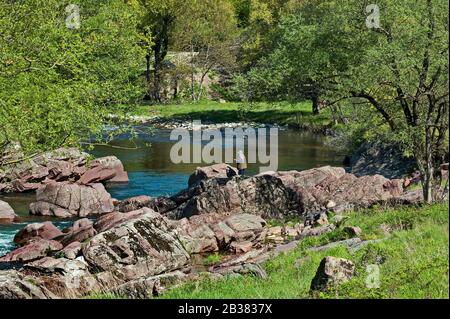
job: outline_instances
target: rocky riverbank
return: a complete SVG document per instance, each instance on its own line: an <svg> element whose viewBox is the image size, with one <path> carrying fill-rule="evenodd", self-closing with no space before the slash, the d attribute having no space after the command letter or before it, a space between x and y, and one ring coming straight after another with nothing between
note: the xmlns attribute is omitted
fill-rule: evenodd
<svg viewBox="0 0 450 319"><path fill-rule="evenodd" d="M264 277L264 271L258 265L272 256L295 247L304 238L334 231L340 227L340 215L347 211L379 205L411 204L420 201L420 193L404 192L402 180L390 180L379 175L358 177L347 173L341 168L325 167L304 171L270 172L247 178L233 176L231 167L223 163L210 167L198 168L190 179L188 188L173 196L154 198L141 196L120 202L114 201L104 193L101 184L66 180L44 183L39 189L36 203L31 204L31 212L59 217L78 217L71 227L60 231L49 222L29 225L16 235L15 242L20 247L0 258L0 269L10 268L0 271L0 298L79 298L95 292L111 292L137 298L145 298L160 294L172 286L205 275L215 278L235 273L251 273ZM199 273L195 257L216 252L226 255L219 263ZM326 275L329 265L342 266L344 270L353 268L344 261L326 260L322 266ZM271 226L270 220L297 220L290 226ZM361 231L356 227L346 230L357 238ZM323 279L318 274L317 285L323 285ZM85 217L99 215L94 221ZM105 195L98 196L94 189Z"/></svg>
<svg viewBox="0 0 450 319"><path fill-rule="evenodd" d="M21 154L20 150L14 150L7 154L3 154L2 160L5 160L0 167L0 193L5 192L23 192L34 191L44 185L54 182L63 182L76 183L80 185L86 185L94 182L98 183L105 182L118 182L116 183L128 182L128 176L121 162L115 156L111 156L90 160L90 155L75 148L62 148L52 151L26 158Z"/></svg>

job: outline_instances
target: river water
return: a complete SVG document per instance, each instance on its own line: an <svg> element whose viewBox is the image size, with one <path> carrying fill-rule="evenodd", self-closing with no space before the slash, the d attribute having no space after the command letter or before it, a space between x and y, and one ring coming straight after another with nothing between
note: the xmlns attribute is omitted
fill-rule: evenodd
<svg viewBox="0 0 450 319"><path fill-rule="evenodd" d="M117 147L114 148L107 146L97 146L90 152L96 157L115 155L121 160L129 174L130 183L126 184L106 185L113 198L121 200L130 197L140 195L148 195L153 197L174 194L187 187L187 182L190 174L199 166L204 166L210 164L174 164L170 159L170 151L176 141L170 141L170 131L158 129L151 132L141 130L137 136L130 140L129 136L123 135L110 144ZM327 165L336 166L342 166L342 157L336 154L332 147L325 142L326 137L316 134L286 129L281 129L278 133L278 170L303 170ZM1 197L0 199L9 203L21 218L21 222L11 225L0 225L0 256L14 248L13 238L16 232L29 223L50 220L60 228L68 227L73 221L31 216L27 213L29 204L35 200L35 194L9 194ZM260 164L249 164L247 175L259 173ZM136 149L130 149L136 146Z"/></svg>

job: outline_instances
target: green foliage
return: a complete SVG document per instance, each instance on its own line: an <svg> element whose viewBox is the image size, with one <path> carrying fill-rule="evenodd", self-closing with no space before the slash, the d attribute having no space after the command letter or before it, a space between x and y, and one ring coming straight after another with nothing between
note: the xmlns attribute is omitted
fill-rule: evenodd
<svg viewBox="0 0 450 319"><path fill-rule="evenodd" d="M316 238L307 238L301 241L296 250L267 262L264 267L269 277L265 279L259 279L252 276L228 277L222 280L205 280L184 285L167 292L162 298L334 298L448 298L449 251L448 246L449 235L448 230L448 204L416 208L403 208L392 210L373 209L349 214L344 225L356 225L362 228L365 239L386 239L374 242L353 253L342 247L337 247L323 251L309 251L310 247L318 246L339 238L339 229L333 234L326 234ZM310 285L321 260L326 256L334 256L352 260L356 266L356 274L349 282L314 296L309 293ZM366 265L378 264L380 269L380 288L367 288L365 283L367 276ZM385 230L389 230L390 234L387 238Z"/></svg>
<svg viewBox="0 0 450 319"><path fill-rule="evenodd" d="M209 255L203 259L203 264L206 266L210 266L218 263L221 261L222 257L219 253L214 253Z"/></svg>
<svg viewBox="0 0 450 319"><path fill-rule="evenodd" d="M11 142L18 142L26 154L52 149L65 145L75 145L81 140L99 132L105 122L106 116L114 108L114 112L120 113L119 105L131 104L142 94L138 79L139 64L141 53L137 44L136 21L132 8L118 0L99 1L87 0L80 2L81 27L77 29L68 29L65 24L66 17L65 6L59 1L30 0L25 2L5 1L0 3L0 70L0 148Z"/></svg>

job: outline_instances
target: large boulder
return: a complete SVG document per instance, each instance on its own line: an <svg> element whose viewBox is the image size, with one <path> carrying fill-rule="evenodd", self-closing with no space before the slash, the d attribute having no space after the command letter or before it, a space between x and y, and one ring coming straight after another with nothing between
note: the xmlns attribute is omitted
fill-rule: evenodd
<svg viewBox="0 0 450 319"><path fill-rule="evenodd" d="M121 202L118 206L118 210L121 212L130 212L138 210L142 208L147 207L149 208L153 201L151 197L144 195L140 196L138 196L127 199Z"/></svg>
<svg viewBox="0 0 450 319"><path fill-rule="evenodd" d="M324 290L329 288L343 283L349 280L353 277L355 270L355 266L353 262L342 258L327 256L321 262L315 276L312 281L311 286L312 291L320 290Z"/></svg>
<svg viewBox="0 0 450 319"><path fill-rule="evenodd" d="M158 213L147 208L143 208L143 215L137 218L117 226L98 234L89 240L83 247L82 251L85 259L94 270L101 271L106 271L115 277L120 278L125 281L150 276L156 275L178 269L186 265L190 257L179 240L175 230L169 225L169 221Z"/></svg>
<svg viewBox="0 0 450 319"><path fill-rule="evenodd" d="M265 230L266 222L259 216L252 214L237 214L233 215L223 214L207 214L194 216L188 219L183 219L174 223L174 227L176 227L179 237L187 251L191 254L206 253L217 251L235 250L235 247L245 242L249 247L262 243L265 239Z"/></svg>
<svg viewBox="0 0 450 319"><path fill-rule="evenodd" d="M45 216L52 216L64 218L79 217L85 217L91 215L110 213L114 211L114 207L111 196L106 191L102 184L81 185L75 184L52 182L38 189L37 194L37 202L30 204L30 213L34 215Z"/></svg>
<svg viewBox="0 0 450 319"><path fill-rule="evenodd" d="M195 171L189 178L188 183L189 187L194 185L203 180L214 178L230 178L234 176L239 175L237 169L221 162L220 164L216 164L211 166L203 167L198 167Z"/></svg>
<svg viewBox="0 0 450 319"><path fill-rule="evenodd" d="M98 233L106 231L114 227L126 222L137 218L143 215L148 210L140 209L141 210L132 211L127 213L115 212L108 214L102 216L95 221L94 227Z"/></svg>
<svg viewBox="0 0 450 319"><path fill-rule="evenodd" d="M88 154L80 151L75 148L61 148L56 150L44 153L24 161L19 161L22 156L20 150L16 151L15 161L11 164L3 166L3 175L0 179L1 182L7 185L6 190L9 191L22 192L35 190L45 183L50 180L61 181L79 178L80 169L86 166L87 162Z"/></svg>
<svg viewBox="0 0 450 319"><path fill-rule="evenodd" d="M0 224L2 224L13 223L18 217L15 213L14 211L9 204L5 202L0 200Z"/></svg>
<svg viewBox="0 0 450 319"><path fill-rule="evenodd" d="M51 240L63 234L58 228L48 221L48 222L39 223L35 223L29 224L23 228L23 229L16 233L15 238L14 236L14 241L17 245L22 246L29 242L30 240L35 239L41 238L42 239Z"/></svg>
<svg viewBox="0 0 450 319"><path fill-rule="evenodd" d="M109 156L96 159L91 163L90 167L80 178L78 182L79 183L84 185L92 183L104 182L105 181L117 183L125 183L129 181L127 172L125 171L122 163L117 157L113 156Z"/></svg>
<svg viewBox="0 0 450 319"><path fill-rule="evenodd" d="M7 271L0 271L0 299L37 299L78 298L89 294L95 291L100 291L101 287L95 277L89 272L88 267L85 263L79 260L71 260L63 258L56 259L49 257L45 257L25 265L24 269L17 271L13 270Z"/></svg>
<svg viewBox="0 0 450 319"><path fill-rule="evenodd" d="M221 214L227 213L231 214L244 213L250 213L262 216L264 218L282 218L294 215L298 215L298 210L294 192L283 185L280 179L276 177L268 175L264 175L246 179L234 178L230 180L225 180L216 178L202 181L195 186L181 192L170 199L176 203L178 207L166 214L172 218L179 219L196 215L216 213Z"/></svg>
<svg viewBox="0 0 450 319"><path fill-rule="evenodd" d="M380 175L366 176L358 177L352 174L347 174L343 168L336 168L328 166L300 172L294 171L287 172L267 173L273 176L279 178L285 186L294 192L300 211L304 214L321 211L330 210L338 212L349 210L369 207L375 204L384 203L403 194L403 180L390 180Z"/></svg>
<svg viewBox="0 0 450 319"><path fill-rule="evenodd" d="M113 156L96 159L88 164L88 154L81 151L75 148L62 148L39 155L22 162L23 155L18 145L17 149L13 151L14 155L5 155L0 154L1 158L11 158L11 164L3 165L0 171L0 192L22 192L33 191L52 181L61 182L65 181L72 182L79 181L80 184L107 182L128 182L128 176L120 160Z"/></svg>
<svg viewBox="0 0 450 319"><path fill-rule="evenodd" d="M411 174L416 168L416 161L411 157L405 157L399 145L389 143L385 143L378 141L373 142L367 142L360 146L352 156L350 159L350 166L351 173L359 177L367 175L381 175L390 179L395 179L402 178Z"/></svg>
<svg viewBox="0 0 450 319"><path fill-rule="evenodd" d="M272 219L281 219L291 216L305 216L310 213L323 212L327 210L332 210L336 212L361 208L366 208L376 204L389 202L393 198L401 196L403 192L403 180L390 180L380 175L357 177L355 175L346 173L344 169L327 166L300 172L296 171L282 172L267 172L247 179L235 178L228 179L216 178L202 180L191 187L167 199L169 201L176 204L176 208L170 210L164 213L175 220L196 215L215 213L219 214L230 213L230 214L249 213Z"/></svg>
<svg viewBox="0 0 450 319"><path fill-rule="evenodd" d="M25 262L35 260L46 256L50 253L58 251L63 248L62 244L58 242L53 240L35 239L24 246L12 251L4 256L0 258L0 262Z"/></svg>
<svg viewBox="0 0 450 319"><path fill-rule="evenodd" d="M73 226L64 230L64 235L63 235L55 239L61 242L64 247L65 247L75 242L82 242L96 235L97 233L93 226L94 222L86 218L84 218L74 222Z"/></svg>

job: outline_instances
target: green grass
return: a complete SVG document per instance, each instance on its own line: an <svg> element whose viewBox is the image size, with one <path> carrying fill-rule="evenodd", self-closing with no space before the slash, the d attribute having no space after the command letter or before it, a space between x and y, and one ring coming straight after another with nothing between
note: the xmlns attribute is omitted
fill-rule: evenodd
<svg viewBox="0 0 450 319"><path fill-rule="evenodd" d="M218 263L221 261L222 257L219 253L214 253L209 255L203 259L203 264L206 266L210 266Z"/></svg>
<svg viewBox="0 0 450 319"><path fill-rule="evenodd" d="M252 276L233 277L217 280L205 280L189 283L166 293L162 298L448 298L449 278L449 225L448 204L444 204L417 208L401 208L393 210L373 209L349 214L344 225L353 225L361 227L363 231L363 239L387 239L370 244L353 254L344 247L336 247L326 251L312 252L307 248L324 244L331 241L348 238L341 228L331 233L315 238L309 238L302 241L296 250L269 261L263 265L268 274L268 278L263 280ZM353 279L331 291L324 292L313 296L309 293L310 284L320 262L326 256L333 256L351 259L356 265L356 274ZM367 277L366 266L380 262L380 288L372 289L366 288L365 281Z"/></svg>
<svg viewBox="0 0 450 319"><path fill-rule="evenodd" d="M331 116L329 110L324 110L320 115L312 115L312 107L310 102L305 102L292 104L287 102L275 103L254 103L250 104L236 103L220 103L212 101L201 101L196 103L173 104L161 105L140 105L133 110L129 115L146 116L157 116L168 119L193 120L200 120L207 122L219 123L244 121L270 124L289 125L296 127L303 128L315 129L319 130L331 126Z"/></svg>

